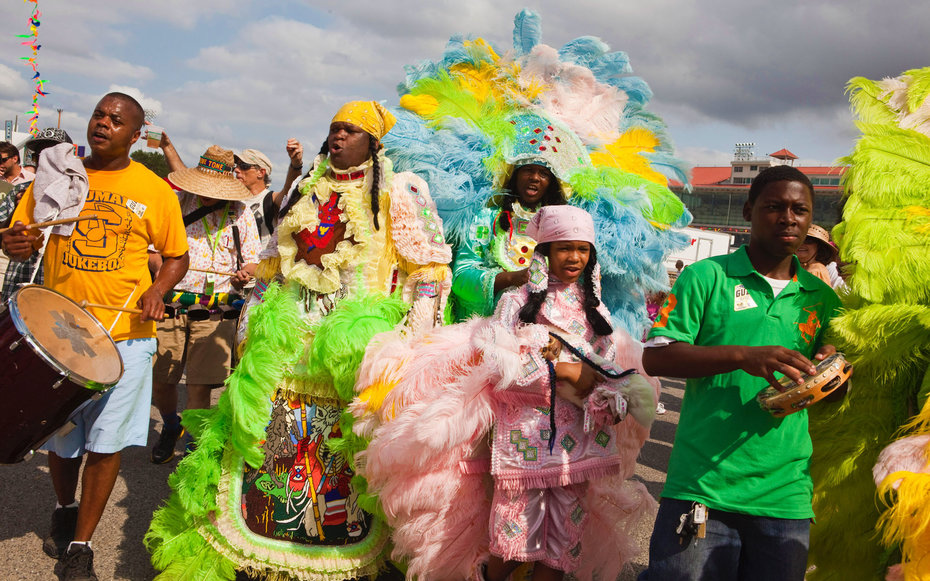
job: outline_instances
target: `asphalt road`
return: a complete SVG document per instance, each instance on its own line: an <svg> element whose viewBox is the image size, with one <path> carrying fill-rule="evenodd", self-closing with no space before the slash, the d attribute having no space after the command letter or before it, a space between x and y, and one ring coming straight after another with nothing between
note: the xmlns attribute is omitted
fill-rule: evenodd
<svg viewBox="0 0 930 581"><path fill-rule="evenodd" d="M176 462L157 466L150 463L148 448L131 448L123 452L122 469L109 503L93 539L96 572L101 580L148 581L156 575L142 541L153 511L168 497L167 479ZM56 579L53 573L54 562L41 551L41 539L47 532L55 501L44 454L37 454L32 460L14 465L0 466L0 568L0 581L31 581ZM662 488L683 394L683 381L664 381L661 400L669 412L659 417L653 426L650 439L643 448L635 478L642 480L656 498ZM646 552L652 521L641 530L635 532L642 551L620 579L624 581L633 580L647 565ZM155 443L160 425L153 407L149 443Z"/></svg>

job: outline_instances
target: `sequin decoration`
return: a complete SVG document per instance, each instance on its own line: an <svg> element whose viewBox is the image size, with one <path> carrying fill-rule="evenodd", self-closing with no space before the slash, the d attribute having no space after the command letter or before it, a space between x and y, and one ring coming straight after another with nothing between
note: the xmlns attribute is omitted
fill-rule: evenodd
<svg viewBox="0 0 930 581"><path fill-rule="evenodd" d="M577 446L577 442L570 434L566 434L560 441L560 445L569 453Z"/></svg>
<svg viewBox="0 0 930 581"><path fill-rule="evenodd" d="M603 430L599 431L595 438L595 442L602 447L605 448L607 447L610 441L610 435Z"/></svg>
<svg viewBox="0 0 930 581"><path fill-rule="evenodd" d="M543 270L543 265L538 261L534 261L530 267L529 278L530 282L537 287L541 287L545 281L547 283L547 274Z"/></svg>
<svg viewBox="0 0 930 581"><path fill-rule="evenodd" d="M537 447L529 445L530 441L526 438L525 438L520 430L510 430L510 440L512 444L514 444L518 452L522 453L525 461L536 461L538 456L537 453Z"/></svg>
<svg viewBox="0 0 930 581"><path fill-rule="evenodd" d="M581 301L579 294L576 290L576 285L571 285L562 290L560 294L562 295L561 297L566 303L571 304L579 304Z"/></svg>
<svg viewBox="0 0 930 581"><path fill-rule="evenodd" d="M574 319L569 325L569 331L574 334L582 337L586 334L586 329L585 325L580 322Z"/></svg>
<svg viewBox="0 0 930 581"><path fill-rule="evenodd" d="M534 374L539 370L539 366L537 362L533 358L529 358L524 364L522 370L524 377L528 377Z"/></svg>
<svg viewBox="0 0 930 581"><path fill-rule="evenodd" d="M438 296L439 292L437 282L420 282L416 288L416 298L432 298Z"/></svg>
<svg viewBox="0 0 930 581"><path fill-rule="evenodd" d="M579 525L582 521L585 515L585 511L580 504L576 504L570 516L571 520L575 525Z"/></svg>
<svg viewBox="0 0 930 581"><path fill-rule="evenodd" d="M414 184L408 184L408 191L412 194L415 201L420 208L418 214L421 224L431 243L436 246L443 246L445 242L441 229L425 197Z"/></svg>
<svg viewBox="0 0 930 581"><path fill-rule="evenodd" d="M523 531L519 524L515 522L511 521L507 521L501 525L502 527L502 531L508 538L512 539L520 535Z"/></svg>
<svg viewBox="0 0 930 581"><path fill-rule="evenodd" d="M505 160L516 167L530 163L547 166L560 181L567 181L571 172L577 168L589 165L589 158L583 145L571 131L555 122L535 114L521 114L510 120L515 127L515 139L509 146L505 154Z"/></svg>

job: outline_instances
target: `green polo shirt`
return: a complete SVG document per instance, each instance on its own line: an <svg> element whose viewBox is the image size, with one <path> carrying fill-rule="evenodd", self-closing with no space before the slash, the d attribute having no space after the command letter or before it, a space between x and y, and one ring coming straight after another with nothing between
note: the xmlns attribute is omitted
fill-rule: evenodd
<svg viewBox="0 0 930 581"><path fill-rule="evenodd" d="M662 497L703 502L708 508L767 517L800 519L812 517L812 484L809 467L812 449L806 409L778 420L760 408L755 398L768 382L740 370L708 377L688 379L666 481ZM700 346L737 345L756 346L779 345L796 350L811 359L819 348L826 325L841 303L829 286L803 269L795 258L795 277L776 298L769 283L752 267L745 246L730 255L714 257L697 262L683 270L649 333L650 338L662 336Z"/></svg>

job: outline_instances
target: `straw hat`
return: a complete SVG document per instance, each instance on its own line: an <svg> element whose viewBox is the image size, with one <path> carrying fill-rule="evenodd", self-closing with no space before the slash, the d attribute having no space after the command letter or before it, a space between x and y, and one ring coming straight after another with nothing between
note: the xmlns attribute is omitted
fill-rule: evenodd
<svg viewBox="0 0 930 581"><path fill-rule="evenodd" d="M817 254L818 258L822 254L829 254L829 258L824 260L824 263L827 264L836 260L838 253L837 249L832 243L829 232L821 226L815 224L811 224L807 233L807 237L815 239L820 249Z"/></svg>
<svg viewBox="0 0 930 581"><path fill-rule="evenodd" d="M220 147L212 144L200 158L198 165L194 168L187 168L170 173L168 179L179 188L194 194L211 199L240 201L250 199L253 195L234 175L234 155L232 151Z"/></svg>

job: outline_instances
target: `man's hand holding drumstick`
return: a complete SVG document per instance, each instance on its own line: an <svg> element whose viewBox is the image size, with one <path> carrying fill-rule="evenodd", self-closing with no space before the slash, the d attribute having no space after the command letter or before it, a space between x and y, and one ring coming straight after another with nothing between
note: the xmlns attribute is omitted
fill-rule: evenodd
<svg viewBox="0 0 930 581"><path fill-rule="evenodd" d="M188 270L189 260L189 255L186 251L181 257L162 257L162 262L155 279L151 286L144 292L136 304L138 308L142 310L140 317L142 321L154 320L159 321L164 318L164 297L184 276Z"/></svg>
<svg viewBox="0 0 930 581"><path fill-rule="evenodd" d="M12 260L21 262L27 260L35 251L35 244L41 240L42 233L36 234L30 232L30 228L18 220L12 227L2 234L2 244L3 250Z"/></svg>
<svg viewBox="0 0 930 581"><path fill-rule="evenodd" d="M17 221L13 226L1 229L3 250L13 259L17 261L26 261L41 244L43 233L35 235L26 232L56 225L72 223L87 220L95 220L99 217L96 213L70 218L64 218L36 224L25 225L21 221Z"/></svg>

